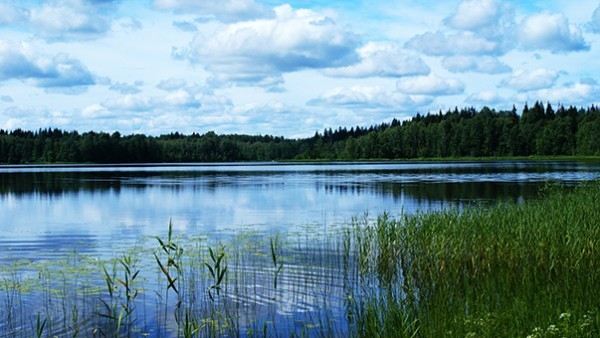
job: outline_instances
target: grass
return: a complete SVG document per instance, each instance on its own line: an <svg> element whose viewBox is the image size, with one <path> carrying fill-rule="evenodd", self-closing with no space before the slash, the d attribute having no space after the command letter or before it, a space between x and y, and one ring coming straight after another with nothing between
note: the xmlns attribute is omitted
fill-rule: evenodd
<svg viewBox="0 0 600 338"><path fill-rule="evenodd" d="M107 337L164 336L179 337L252 336L463 337L600 337L600 183L590 183L571 189L552 187L542 192L539 199L520 204L507 203L485 208L472 208L406 216L396 219L383 215L375 220L360 218L344 229L322 236L307 234L279 235L270 238L264 234L246 233L225 242L216 242L206 238L188 238L174 232L170 223L165 237L157 237L141 247L104 262L77 255L60 262L17 262L0 272L0 335L21 337L86 336Z"/></svg>
<svg viewBox="0 0 600 338"><path fill-rule="evenodd" d="M437 337L442 336L471 337L524 337L556 324L558 319L565 316L589 323L581 332L558 332L557 336L600 336L600 204L600 186L590 183L571 192L555 189L546 192L543 199L523 204L505 204L487 209L475 208L462 211L449 211L405 217L396 221L382 217L375 225L363 227L358 233L370 233L370 251L375 253L367 274L378 276L380 289L365 306L361 336L391 336L400 327L409 329L405 336Z"/></svg>

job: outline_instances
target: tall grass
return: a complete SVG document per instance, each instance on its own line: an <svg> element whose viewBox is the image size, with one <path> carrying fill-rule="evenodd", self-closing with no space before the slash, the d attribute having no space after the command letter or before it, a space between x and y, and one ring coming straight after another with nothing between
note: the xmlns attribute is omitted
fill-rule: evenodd
<svg viewBox="0 0 600 338"><path fill-rule="evenodd" d="M382 216L376 224L363 227L358 233L372 233L370 244L364 244L364 234L355 241L371 248L373 263L370 273L378 276L380 288L363 309L359 333L364 336L389 336L524 337L556 324L558 318L569 316L586 322L582 331L556 332L557 336L600 336L599 314L600 304L600 190L599 184L589 184L568 192L555 188L545 192L542 199L522 204L505 204L486 209L476 208L459 211L455 210L405 217L399 220L390 220ZM400 334L398 328L408 328L408 332Z"/></svg>
<svg viewBox="0 0 600 338"><path fill-rule="evenodd" d="M395 219L383 215L373 221L367 217L355 219L350 226L316 237L310 232L269 237L259 233L246 233L224 242L216 242L204 237L194 238L175 233L170 223L165 237L157 237L143 246L109 261L100 261L77 255L60 262L17 262L0 270L0 336L19 337L89 336L106 337L141 336L160 337L275 336L441 337L600 337L600 183L591 183L571 190L552 188L544 191L536 201L405 216Z"/></svg>

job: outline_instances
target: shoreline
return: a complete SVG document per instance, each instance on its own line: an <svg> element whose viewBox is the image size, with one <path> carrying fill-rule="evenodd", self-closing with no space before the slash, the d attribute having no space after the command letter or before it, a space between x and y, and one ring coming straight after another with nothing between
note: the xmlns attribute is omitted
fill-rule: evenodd
<svg viewBox="0 0 600 338"><path fill-rule="evenodd" d="M41 163L19 164L0 164L0 169L44 168L96 168L119 167L214 167L225 166L229 167L244 166L309 165L328 165L379 164L401 164L424 163L438 163L442 162L453 163L462 163L479 162L483 163L492 162L573 162L600 163L600 156L516 156L514 157L468 157L446 158L421 158L399 159L353 159L349 160L339 159L307 159L268 161L224 162L183 162L145 163L141 162L123 163Z"/></svg>

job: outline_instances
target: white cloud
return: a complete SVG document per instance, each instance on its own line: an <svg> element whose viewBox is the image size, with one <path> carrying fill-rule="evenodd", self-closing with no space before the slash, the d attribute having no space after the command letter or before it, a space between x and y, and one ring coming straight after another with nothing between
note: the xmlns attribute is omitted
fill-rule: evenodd
<svg viewBox="0 0 600 338"><path fill-rule="evenodd" d="M155 0L154 4L156 8L164 10L171 10L177 13L188 13L192 12L198 14L205 15L223 21L236 21L255 18L268 14L267 9L253 0L225 0L221 1L203 0Z"/></svg>
<svg viewBox="0 0 600 338"><path fill-rule="evenodd" d="M463 0L458 6L455 12L444 20L445 24L452 29L448 32L438 31L416 35L407 42L405 46L431 56L502 55L514 49L529 50L548 50L555 53L589 50L590 46L585 40L579 26L571 23L564 14L556 14L548 12L540 12L520 18L515 13L514 8L510 4L496 0ZM588 26L593 32L595 19ZM594 16L600 19L600 8Z"/></svg>
<svg viewBox="0 0 600 338"><path fill-rule="evenodd" d="M196 96L196 94L189 91L182 89L181 89L168 93L163 99L164 104L168 106L177 107L186 107L197 108L202 105L202 100Z"/></svg>
<svg viewBox="0 0 600 338"><path fill-rule="evenodd" d="M521 94L517 96L519 100L523 102L542 101L547 101L556 104L592 104L600 102L598 98L600 94L600 87L593 81L580 81L555 88L548 88Z"/></svg>
<svg viewBox="0 0 600 338"><path fill-rule="evenodd" d="M95 84L95 78L87 68L79 61L64 54L59 54L52 56L41 55L32 50L31 45L23 44L15 44L0 40L0 81L14 79L32 81L37 87L52 88L83 87Z"/></svg>
<svg viewBox="0 0 600 338"><path fill-rule="evenodd" d="M29 12L25 9L14 5L9 3L0 3L0 25L11 24L20 22L27 19Z"/></svg>
<svg viewBox="0 0 600 338"><path fill-rule="evenodd" d="M492 74L496 74L510 72L511 68L506 64L502 62L495 57L491 56L451 56L443 58L442 63L443 67L452 72L458 73L473 72Z"/></svg>
<svg viewBox="0 0 600 338"><path fill-rule="evenodd" d="M111 26L110 12L114 10L114 5L112 1L61 0L56 0L45 3L39 7L35 7L30 10L29 21L41 36L50 39L85 39L98 37L110 30Z"/></svg>
<svg viewBox="0 0 600 338"><path fill-rule="evenodd" d="M552 87L556 82L560 74L558 71L541 68L531 70L519 70L514 72L512 76L502 81L502 85L521 91L528 91Z"/></svg>
<svg viewBox="0 0 600 338"><path fill-rule="evenodd" d="M73 121L70 114L57 110L35 109L26 109L14 106L11 106L0 112L0 129L4 129L9 130L19 128L33 130L42 127L49 127L64 128L71 125Z"/></svg>
<svg viewBox="0 0 600 338"><path fill-rule="evenodd" d="M600 33L600 4L594 11L591 18L590 22L588 22L586 26L587 26L588 30L594 33Z"/></svg>
<svg viewBox="0 0 600 338"><path fill-rule="evenodd" d="M310 101L308 105L334 106L354 109L377 110L391 110L402 111L411 110L417 107L422 107L432 102L433 98L429 96L419 95L407 95L397 91L389 91L382 87L378 86L355 86L351 87L341 87L335 88Z"/></svg>
<svg viewBox="0 0 600 338"><path fill-rule="evenodd" d="M339 26L330 18L315 11L303 9L295 10L290 5L282 5L274 9L275 18L240 22L226 25L213 34L207 35L198 34L187 48L174 50L174 56L187 58L190 62L205 65L208 71L212 72L216 81L231 82L240 85L249 85L277 86L281 81L281 74L304 69L314 69L343 66L355 60L355 49L358 43L356 36Z"/></svg>
<svg viewBox="0 0 600 338"><path fill-rule="evenodd" d="M519 30L519 35L520 43L522 48L531 50L540 49L548 50L554 53L576 51L588 50L589 46L585 40L579 27L573 24L569 23L568 19L562 14L554 14L543 12L527 17L522 23Z"/></svg>
<svg viewBox="0 0 600 338"><path fill-rule="evenodd" d="M430 69L420 57L403 50L394 44L386 43L369 42L357 50L360 60L358 63L344 67L328 69L324 70L326 75L337 77L354 77L358 78L367 77L398 77L420 75L429 75Z"/></svg>
<svg viewBox="0 0 600 338"><path fill-rule="evenodd" d="M81 115L85 118L92 119L96 119L113 118L118 116L115 112L111 111L104 106L99 104L93 104L91 105L86 107L82 110Z"/></svg>
<svg viewBox="0 0 600 338"><path fill-rule="evenodd" d="M187 81L183 79L174 78L170 78L165 80L160 81L156 88L167 91L172 91L180 89L186 86L187 86Z"/></svg>
<svg viewBox="0 0 600 338"><path fill-rule="evenodd" d="M10 103L14 102L13 98L11 96L7 95L1 95L0 97L0 101L6 103Z"/></svg>
<svg viewBox="0 0 600 338"><path fill-rule="evenodd" d="M465 103L469 104L473 104L494 105L503 104L507 102L510 102L510 98L506 97L502 95L497 91L491 90L485 90L487 91L482 91L478 93L469 95L465 101Z"/></svg>
<svg viewBox="0 0 600 338"><path fill-rule="evenodd" d="M102 106L111 111L128 112L178 112L184 114L211 111L227 111L232 105L229 99L221 96L216 95L212 92L203 88L195 86L183 86L175 88L174 86L166 86L167 90L159 95L151 96L140 94L129 94L117 96L104 102Z"/></svg>
<svg viewBox="0 0 600 338"><path fill-rule="evenodd" d="M140 92L142 92L141 91L140 87L144 85L143 81L139 80L129 84L131 83L121 82L110 82L109 90L115 91L120 93L123 94L136 94Z"/></svg>
<svg viewBox="0 0 600 338"><path fill-rule="evenodd" d="M460 3L455 12L445 20L446 24L451 27L464 30L476 30L486 26L495 25L503 9L503 5L495 0L465 0Z"/></svg>
<svg viewBox="0 0 600 338"><path fill-rule="evenodd" d="M106 101L103 105L106 109L116 111L140 112L145 111L150 111L154 109L155 105L152 99L146 96L139 94L127 94Z"/></svg>
<svg viewBox="0 0 600 338"><path fill-rule="evenodd" d="M182 31L189 32L194 32L198 31L198 30L197 26L193 23L188 21L174 21L172 25Z"/></svg>
<svg viewBox="0 0 600 338"><path fill-rule="evenodd" d="M456 79L446 79L433 75L425 76L400 79L397 83L397 87L400 92L408 94L441 96L446 95L456 95L464 92L464 84L460 81Z"/></svg>
<svg viewBox="0 0 600 338"><path fill-rule="evenodd" d="M439 32L428 32L412 37L405 45L405 47L419 51L427 55L435 56L456 55L497 55L503 53L502 46L498 42L486 39L471 32L460 32L451 34L447 34Z"/></svg>

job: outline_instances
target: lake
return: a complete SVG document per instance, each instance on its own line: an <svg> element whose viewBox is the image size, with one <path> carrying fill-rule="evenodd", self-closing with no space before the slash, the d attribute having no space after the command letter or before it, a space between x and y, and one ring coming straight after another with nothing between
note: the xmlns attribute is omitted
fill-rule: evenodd
<svg viewBox="0 0 600 338"><path fill-rule="evenodd" d="M274 237L281 238L292 248L282 251L288 265L277 290L265 288L263 299L257 291L254 298L236 291L227 298L237 304L253 304L252 310L243 313L247 321L237 325L250 328L263 313L273 313L272 321L281 316L294 319L278 328L283 333L291 332L306 319L321 315L322 301L327 302L335 320L343 321L343 292L338 271L324 269L323 254L306 257L306 247L323 248L321 239L340 231L355 217L375 218L385 212L392 216L505 201L522 201L537 198L541 188L550 182L570 184L600 178L600 165L592 163L556 162L501 161L496 162L334 163L312 164L278 163L182 165L87 166L22 166L0 167L0 232L0 258L6 267L15 262L30 264L70 260L74 255L94 259L111 259L137 246L150 253L157 246L153 236L165 236L170 219L177 235L189 239L202 238L211 243L221 242L238 249L240 235L257 242ZM263 272L270 262L254 257L231 262L231 270L251 275L236 280L239 288L265 287ZM163 318L164 326L152 324L161 321L161 315L152 310L156 303L147 299L144 304L145 318L137 330L151 336L165 335L171 325ZM31 324L22 318L22 323L4 324L0 327L6 332ZM151 286L159 285L156 273L144 273ZM23 302L41 306L34 297L25 297ZM151 263L152 259L141 259L140 267ZM277 303L271 300L278 291L280 295ZM317 281L321 276L329 282Z"/></svg>

